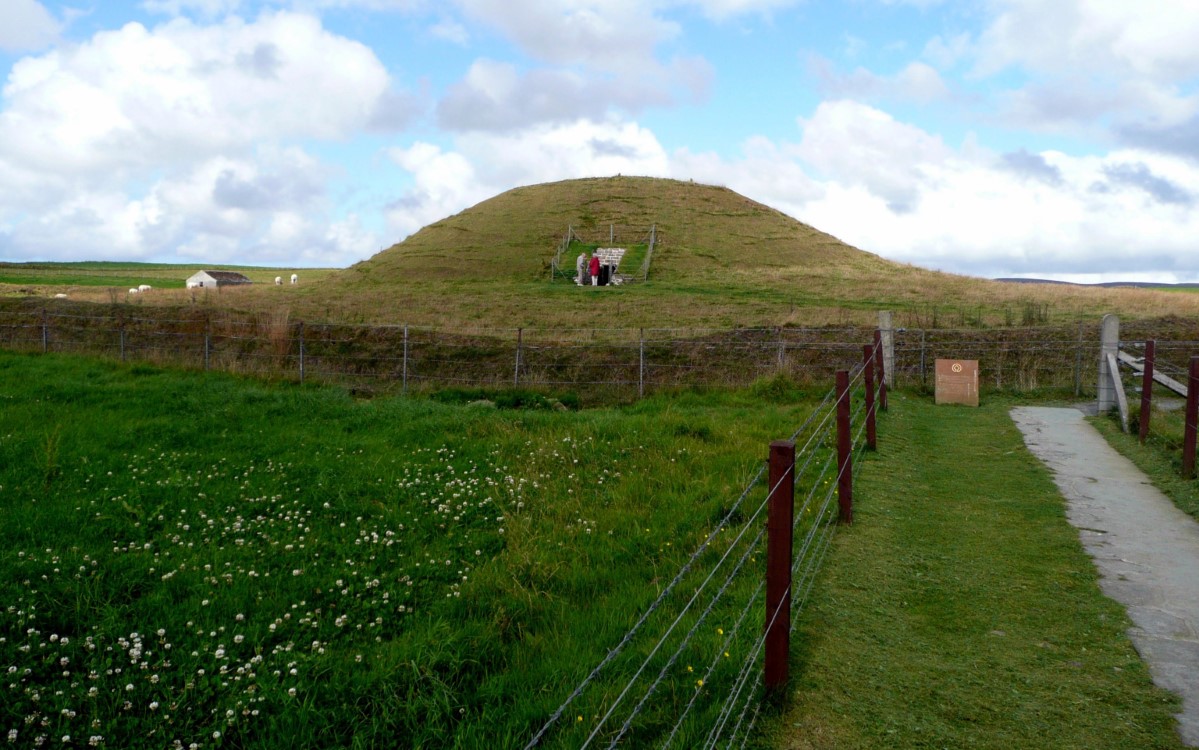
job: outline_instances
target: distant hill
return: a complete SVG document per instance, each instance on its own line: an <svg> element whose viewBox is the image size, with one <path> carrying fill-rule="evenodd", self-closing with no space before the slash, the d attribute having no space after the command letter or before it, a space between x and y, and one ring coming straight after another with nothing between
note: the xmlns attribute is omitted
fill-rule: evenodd
<svg viewBox="0 0 1199 750"><path fill-rule="evenodd" d="M1056 284L1082 287L1105 288L1129 288L1152 289L1177 289L1181 290L1192 289L1199 289L1199 283L1179 283L1175 284L1165 283L1120 281L1091 284L1081 284L1059 280L1030 278L996 278L998 282L1038 284Z"/></svg>

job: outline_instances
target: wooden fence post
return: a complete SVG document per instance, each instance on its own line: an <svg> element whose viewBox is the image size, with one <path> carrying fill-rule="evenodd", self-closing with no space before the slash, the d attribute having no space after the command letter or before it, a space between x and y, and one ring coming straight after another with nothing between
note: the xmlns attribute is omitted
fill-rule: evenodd
<svg viewBox="0 0 1199 750"><path fill-rule="evenodd" d="M888 391L883 356L882 334L880 330L876 329L874 335L874 347L875 351L874 355L876 368L876 377L879 387L878 406L883 411L887 411L888 407L887 396Z"/></svg>
<svg viewBox="0 0 1199 750"><path fill-rule="evenodd" d="M119 325L119 335L120 357L121 362L126 362L126 338L125 325L122 320Z"/></svg>
<svg viewBox="0 0 1199 750"><path fill-rule="evenodd" d="M42 350L44 354L48 352L49 337L48 330L48 317L46 309L42 308Z"/></svg>
<svg viewBox="0 0 1199 750"><path fill-rule="evenodd" d="M791 597L791 572L793 545L794 481L795 443L790 441L775 441L770 444L769 477L767 564L764 660L764 679L766 690L772 691L784 687L788 677Z"/></svg>
<svg viewBox="0 0 1199 750"><path fill-rule="evenodd" d="M1197 425L1199 425L1199 357L1192 357L1190 361L1185 419L1182 470L1183 477L1187 479L1195 479L1195 471Z"/></svg>
<svg viewBox="0 0 1199 750"><path fill-rule="evenodd" d="M1148 437L1152 407L1152 392L1155 356L1155 340L1145 341L1145 350L1143 364L1144 368L1143 372L1141 401L1139 425L1139 440L1141 444L1145 443Z"/></svg>
<svg viewBox="0 0 1199 750"><path fill-rule="evenodd" d="M405 323L403 331L402 387L402 393L406 394L408 379L408 361L409 339L409 326Z"/></svg>
<svg viewBox="0 0 1199 750"><path fill-rule="evenodd" d="M839 521L846 524L852 524L852 438L851 433L849 377L848 371L842 370L836 372L836 383L837 413L838 479ZM885 388L885 384L881 384L879 388Z"/></svg>
<svg viewBox="0 0 1199 750"><path fill-rule="evenodd" d="M867 447L871 450L877 450L876 418L875 413L875 399L873 369L873 347L869 345L863 345L863 370L865 390L866 430Z"/></svg>
<svg viewBox="0 0 1199 750"><path fill-rule="evenodd" d="M207 372L210 368L211 335L211 321L207 320L204 336L204 349L203 353L204 369Z"/></svg>

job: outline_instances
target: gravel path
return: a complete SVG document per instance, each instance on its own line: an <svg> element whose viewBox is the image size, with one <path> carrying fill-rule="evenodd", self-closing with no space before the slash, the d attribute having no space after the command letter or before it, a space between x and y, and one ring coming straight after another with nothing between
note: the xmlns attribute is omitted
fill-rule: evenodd
<svg viewBox="0 0 1199 750"><path fill-rule="evenodd" d="M1067 513L1101 574L1103 593L1124 605L1134 625L1128 632L1137 650L1149 666L1154 682L1183 698L1182 712L1178 716L1180 734L1185 744L1199 748L1199 523L1176 507L1132 463L1115 451L1075 408L1016 407L1010 412L1030 450L1053 472L1055 481L1068 503Z"/></svg>

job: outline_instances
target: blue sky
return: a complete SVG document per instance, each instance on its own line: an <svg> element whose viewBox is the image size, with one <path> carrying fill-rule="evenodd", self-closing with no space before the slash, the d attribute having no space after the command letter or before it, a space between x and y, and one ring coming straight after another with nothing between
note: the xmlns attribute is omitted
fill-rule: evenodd
<svg viewBox="0 0 1199 750"><path fill-rule="evenodd" d="M1033 276L1090 282L1108 280L1199 281L1199 8L1193 0L1160 0L1143 4L1098 0L442 0L145 0L141 2L0 0L0 261L103 259L342 267L367 257L427 224L517 185L619 173L672 177L727 186L869 251L897 261L974 276Z"/></svg>

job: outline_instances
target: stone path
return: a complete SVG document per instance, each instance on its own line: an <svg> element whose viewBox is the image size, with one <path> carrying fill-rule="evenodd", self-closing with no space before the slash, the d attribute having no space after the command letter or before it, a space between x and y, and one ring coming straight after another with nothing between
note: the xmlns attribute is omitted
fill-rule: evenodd
<svg viewBox="0 0 1199 750"><path fill-rule="evenodd" d="M1134 625L1128 635L1149 667L1154 683L1181 696L1184 705L1178 717L1180 734L1185 744L1199 748L1199 523L1175 507L1132 463L1115 451L1075 408L1016 407L1010 412L1030 450L1054 473L1055 482L1068 502L1067 514L1100 571L1103 593L1124 605Z"/></svg>

